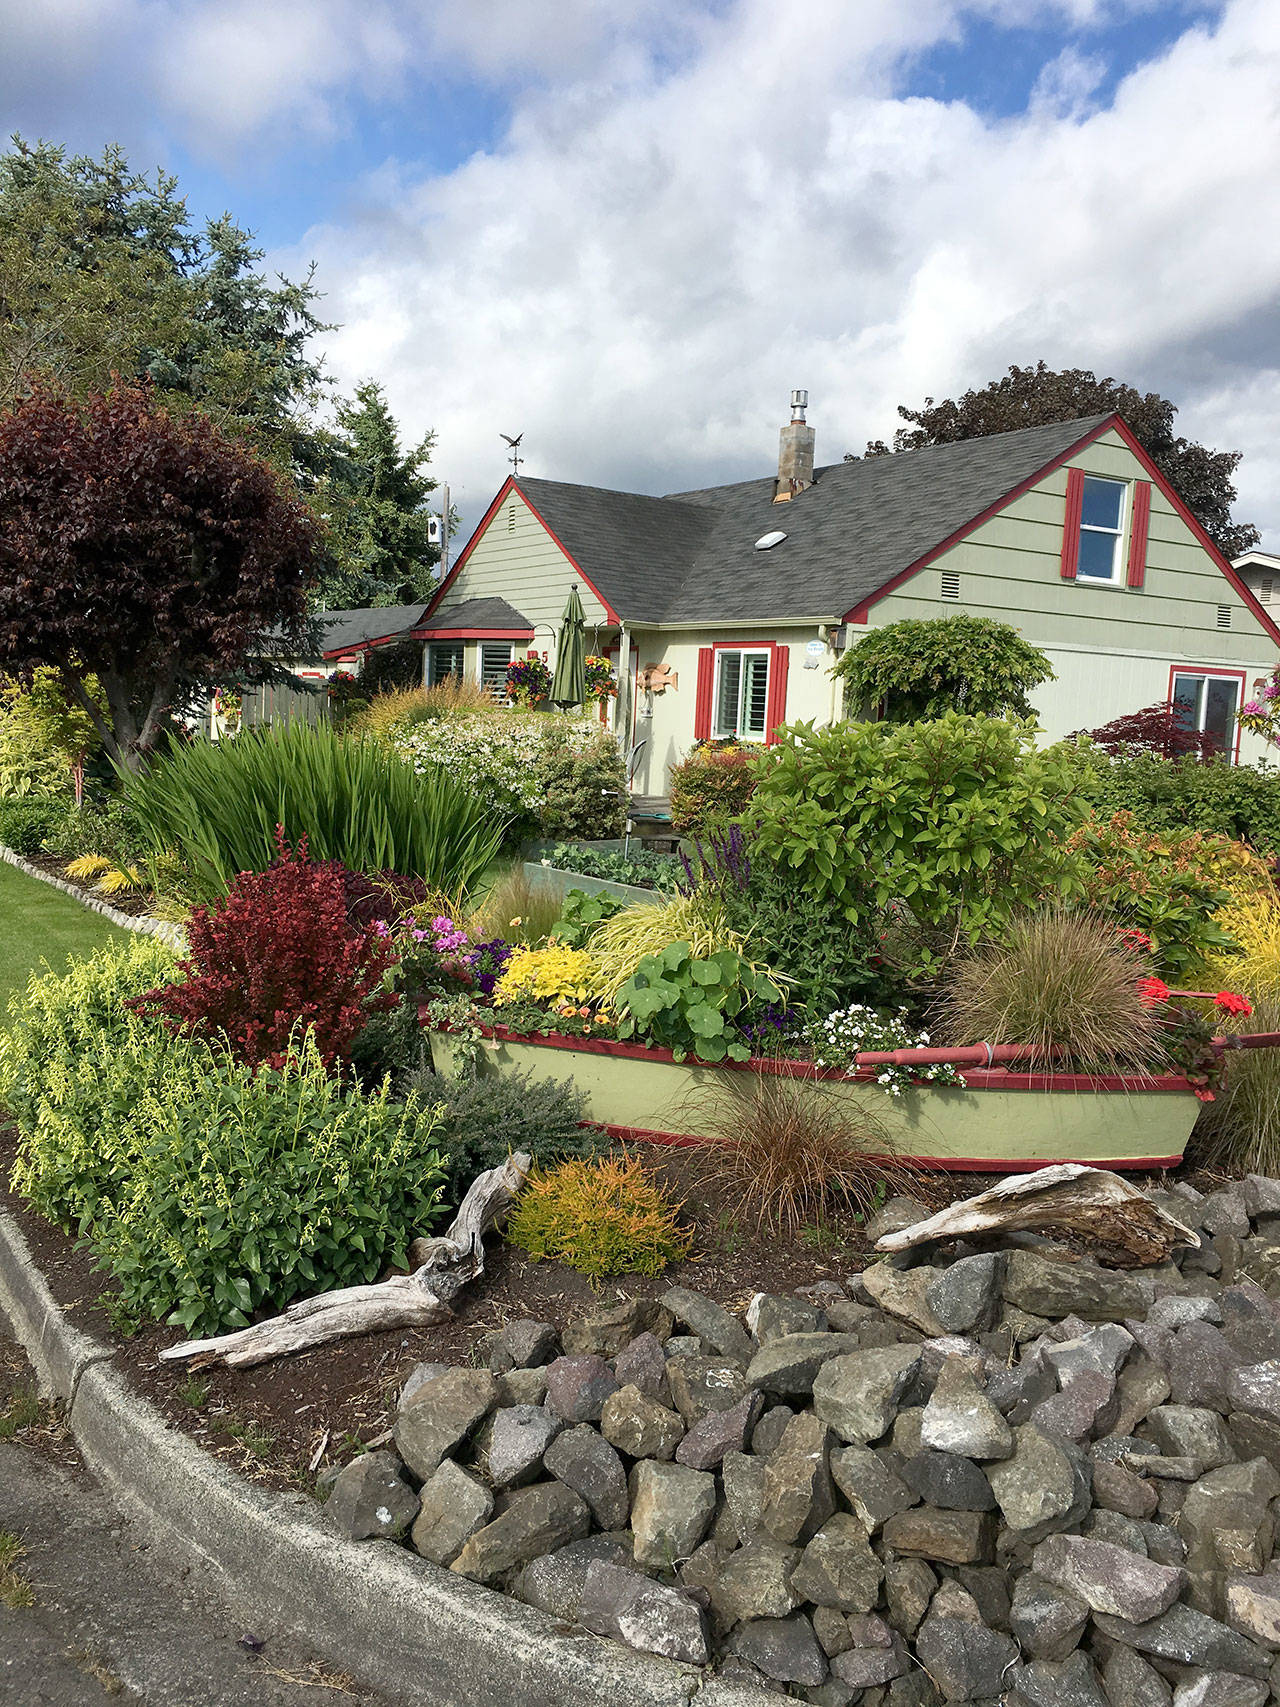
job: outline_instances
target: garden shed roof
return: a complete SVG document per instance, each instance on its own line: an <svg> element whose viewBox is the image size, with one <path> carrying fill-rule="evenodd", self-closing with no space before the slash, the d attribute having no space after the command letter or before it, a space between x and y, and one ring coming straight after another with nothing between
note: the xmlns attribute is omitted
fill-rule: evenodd
<svg viewBox="0 0 1280 1707"><path fill-rule="evenodd" d="M1101 415L818 468L811 486L786 503L775 503L776 480L770 477L657 497L523 477L513 483L594 586L626 622L654 624L840 618L1084 442L1115 417ZM787 537L771 549L757 550L757 540L775 530Z"/></svg>
<svg viewBox="0 0 1280 1707"><path fill-rule="evenodd" d="M323 655L328 658L373 644L386 642L403 635L407 637L410 631L422 621L426 607L420 603L409 606L395 606L318 612L315 619L323 635Z"/></svg>

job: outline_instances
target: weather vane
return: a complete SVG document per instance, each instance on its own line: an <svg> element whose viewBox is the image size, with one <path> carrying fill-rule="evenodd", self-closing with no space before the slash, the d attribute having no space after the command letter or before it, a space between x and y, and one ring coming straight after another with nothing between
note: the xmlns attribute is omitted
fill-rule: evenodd
<svg viewBox="0 0 1280 1707"><path fill-rule="evenodd" d="M511 450L510 460L514 471L517 477L520 464L523 459L519 455L519 446L523 437L523 433L513 437L501 432L500 437L504 439Z"/></svg>

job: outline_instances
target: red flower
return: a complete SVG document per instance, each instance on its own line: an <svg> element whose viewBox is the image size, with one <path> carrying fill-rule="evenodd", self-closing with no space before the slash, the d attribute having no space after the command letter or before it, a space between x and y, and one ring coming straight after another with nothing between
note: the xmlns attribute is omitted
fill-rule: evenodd
<svg viewBox="0 0 1280 1707"><path fill-rule="evenodd" d="M1252 1006L1248 1000L1241 995L1227 991L1222 991L1217 993L1214 999L1216 1008L1224 1014L1232 1015L1249 1016L1253 1011Z"/></svg>
<svg viewBox="0 0 1280 1707"><path fill-rule="evenodd" d="M1119 931L1119 940L1126 946L1140 950L1150 950L1154 947L1152 938L1142 931L1135 928L1128 928Z"/></svg>
<svg viewBox="0 0 1280 1707"><path fill-rule="evenodd" d="M1140 1001L1143 1007L1152 1008L1168 1000L1171 992L1168 986L1159 977L1151 976L1139 981L1137 987Z"/></svg>
<svg viewBox="0 0 1280 1707"><path fill-rule="evenodd" d="M1214 1092L1204 1087L1193 1087L1193 1093L1196 1099L1204 1103L1209 1103L1215 1100Z"/></svg>

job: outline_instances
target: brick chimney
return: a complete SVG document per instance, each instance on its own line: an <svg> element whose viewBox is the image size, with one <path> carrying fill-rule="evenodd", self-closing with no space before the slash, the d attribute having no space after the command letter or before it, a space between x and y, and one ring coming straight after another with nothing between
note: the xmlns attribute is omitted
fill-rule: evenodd
<svg viewBox="0 0 1280 1707"><path fill-rule="evenodd" d="M807 390L798 389L791 393L791 421L781 429L778 474L773 502L777 503L789 501L813 483L815 438L814 429L804 421L808 397Z"/></svg>

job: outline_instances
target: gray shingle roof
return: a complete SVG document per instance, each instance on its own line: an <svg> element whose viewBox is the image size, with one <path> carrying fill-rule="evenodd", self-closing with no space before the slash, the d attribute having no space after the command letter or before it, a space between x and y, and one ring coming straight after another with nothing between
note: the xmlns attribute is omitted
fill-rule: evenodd
<svg viewBox="0 0 1280 1707"><path fill-rule="evenodd" d="M421 621L426 607L422 604L410 606L391 606L320 612L315 617L323 635L324 655L348 650L409 631Z"/></svg>
<svg viewBox="0 0 1280 1707"><path fill-rule="evenodd" d="M517 484L600 592L628 623L663 623L840 617L1111 418L1101 415L817 469L814 485L788 504L773 504L774 478L654 497L529 478ZM756 550L755 540L774 529L786 532L786 540L768 551Z"/></svg>
<svg viewBox="0 0 1280 1707"><path fill-rule="evenodd" d="M449 606L445 606L433 614L430 622L416 625L415 632L420 638L441 630L462 629L486 629L522 631L531 630L533 625L525 616L500 597L477 597Z"/></svg>

